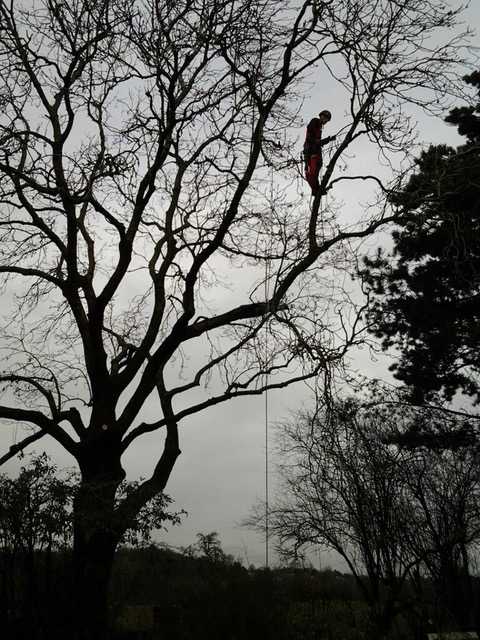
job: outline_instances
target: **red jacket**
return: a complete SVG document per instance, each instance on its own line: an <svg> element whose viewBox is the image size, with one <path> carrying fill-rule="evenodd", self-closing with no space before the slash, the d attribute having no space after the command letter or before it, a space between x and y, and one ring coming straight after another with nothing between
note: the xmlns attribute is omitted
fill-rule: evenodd
<svg viewBox="0 0 480 640"><path fill-rule="evenodd" d="M332 140L334 136L322 138L322 131L323 127L319 118L313 118L308 125L306 131L306 135L304 147L304 152L306 156L317 155L321 155L321 148Z"/></svg>

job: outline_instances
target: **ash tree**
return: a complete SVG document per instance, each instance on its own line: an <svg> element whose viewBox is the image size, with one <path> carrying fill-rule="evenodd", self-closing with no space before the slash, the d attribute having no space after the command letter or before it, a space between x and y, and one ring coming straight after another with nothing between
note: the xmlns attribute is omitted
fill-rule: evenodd
<svg viewBox="0 0 480 640"><path fill-rule="evenodd" d="M432 110L438 99L456 90L455 68L461 37L449 34L457 15L435 0L254 1L239 0L55 2L11 3L0 0L0 270L3 288L1 429L20 424L31 430L2 459L6 459L44 437L55 439L78 463L80 478L74 509L74 544L76 624L80 637L102 635L105 624L107 589L115 548L143 505L164 489L180 452L178 427L182 420L213 406L321 375L329 377L350 346L363 339L359 331L360 308L343 297L341 287L333 287L336 274L350 268L351 245L396 216L378 205L343 227L322 204L328 189L330 203L345 183L369 180L382 194L390 188L374 170L358 175L347 170L348 155L362 140L387 158L407 153L415 135L411 120L401 114L405 104ZM328 75L345 97L344 125L325 167L320 189L312 204L296 194L298 143L294 136L304 80L314 68L320 81ZM121 460L126 450L152 431L158 433L158 458L150 476L116 503L115 495L125 473ZM235 299L225 291L229 283L236 283ZM327 235L322 216L330 216Z"/></svg>

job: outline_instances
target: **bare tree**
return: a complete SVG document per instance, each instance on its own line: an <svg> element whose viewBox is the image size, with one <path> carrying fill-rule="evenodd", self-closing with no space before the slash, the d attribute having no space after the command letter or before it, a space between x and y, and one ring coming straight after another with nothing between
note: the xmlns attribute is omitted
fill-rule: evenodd
<svg viewBox="0 0 480 640"><path fill-rule="evenodd" d="M269 532L277 538L279 553L294 558L315 547L326 548L339 554L351 571L371 610L372 631L377 638L385 637L398 614L403 613L425 629L426 618L432 618L439 629L472 628L474 608L470 566L480 540L480 477L479 452L468 445L452 450L408 449L392 443L393 436L423 422L424 427L452 428L453 415L438 410L419 408L389 401L362 404L355 400L346 400L326 408L320 402L315 412L302 414L279 428L279 467L280 485L278 497L268 509ZM256 505L246 525L265 532L265 505Z"/></svg>
<svg viewBox="0 0 480 640"><path fill-rule="evenodd" d="M218 404L328 373L359 339L359 308L341 313L331 285L336 269L348 268L349 243L367 236L393 218L382 207L347 228L332 220L325 236L320 206L327 190L334 195L341 181L371 180L383 195L387 187L373 171L358 176L337 171L359 139L367 139L385 158L407 153L415 133L401 106L410 103L429 110L454 87L459 37L440 43L437 31L447 34L457 17L438 0L298 0L196 0L78 1L35 0L24 5L0 0L0 235L0 270L8 313L2 320L4 402L0 414L5 423L29 425L33 430L1 458L5 460L47 435L53 438L77 459L82 478L75 506L74 550L80 635L102 635L105 622L107 588L115 547L141 506L165 487L179 453L178 426L182 419ZM303 81L315 66L323 74L330 74L346 97L346 119L311 206L296 195L294 185L298 172L292 135ZM141 437L156 430L165 435L152 475L115 507L114 496L124 475L120 456ZM178 381L183 355L194 347L204 361ZM141 415L145 405L157 396L159 418L147 423ZM227 279L238 284L238 303L223 296ZM220 390L200 398L197 390L210 378ZM274 337L266 350L264 329ZM269 188L268 170L276 171Z"/></svg>
<svg viewBox="0 0 480 640"><path fill-rule="evenodd" d="M355 401L345 401L328 410L321 408L311 414L305 414L281 427L280 442L280 497L269 510L269 529L279 542L279 551L289 557L309 548L322 547L338 553L348 566L371 611L372 633L379 638L385 637L398 613L410 605L404 591L412 569L420 562L412 552L408 540L417 528L403 480L405 457L403 453L383 441L388 413L377 410L363 410ZM255 507L256 514L248 523L262 529L264 517Z"/></svg>
<svg viewBox="0 0 480 640"><path fill-rule="evenodd" d="M466 446L453 452L449 450L417 450L408 468L405 476L409 487L410 503L415 511L415 519L418 524L416 535L410 537L413 553L422 560L419 568L422 574L431 579L436 600L434 614L436 624L439 629L459 628L472 629L475 623L473 616L475 610L471 577L471 561L480 540L480 463L478 450Z"/></svg>

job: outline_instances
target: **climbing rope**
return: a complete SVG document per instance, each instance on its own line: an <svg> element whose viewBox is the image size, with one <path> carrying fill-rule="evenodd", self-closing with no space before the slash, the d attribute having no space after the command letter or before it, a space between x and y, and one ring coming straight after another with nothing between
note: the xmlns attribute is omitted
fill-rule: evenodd
<svg viewBox="0 0 480 640"><path fill-rule="evenodd" d="M271 165L270 190L271 218L269 225L269 241L265 240L265 262L264 285L264 297L266 305L264 317L265 333L265 340L264 363L265 368L263 381L265 390L264 397L264 430L265 438L264 442L265 450L265 568L269 568L269 437L269 393L268 389L269 379L269 317L270 309L269 305L270 295L269 281L272 274L271 270L270 259L272 252L273 243L274 197L274 167Z"/></svg>
<svg viewBox="0 0 480 640"><path fill-rule="evenodd" d="M268 388L269 377L268 368L268 337L269 289L269 260L266 256L265 265L265 279L264 290L266 303L265 318L265 361L264 384L265 388L264 409L265 431L265 567L269 568L269 488L268 465L269 461L268 456L268 433L269 419Z"/></svg>
<svg viewBox="0 0 480 640"><path fill-rule="evenodd" d="M268 367L269 355L268 351L269 343L269 299L270 295L269 291L270 267L269 255L271 252L272 236L270 239L270 248L265 247L264 297L266 305L264 316L265 334L265 340L264 363L265 369L263 382L265 390L264 395L264 425L265 467L265 515L265 568L269 568L269 447L268 431L269 429L269 394L268 390L269 376ZM319 216L321 227L322 240L325 240L325 230L323 212L326 207L326 192L323 196L325 203L321 197L319 204ZM271 195L273 204L273 172L272 170L271 187ZM312 195L310 203L310 210L313 206L314 196ZM321 183L321 174L318 179Z"/></svg>

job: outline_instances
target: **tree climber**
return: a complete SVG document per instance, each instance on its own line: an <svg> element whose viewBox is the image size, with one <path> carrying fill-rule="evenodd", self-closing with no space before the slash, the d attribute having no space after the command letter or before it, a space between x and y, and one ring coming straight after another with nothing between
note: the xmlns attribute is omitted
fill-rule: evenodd
<svg viewBox="0 0 480 640"><path fill-rule="evenodd" d="M323 110L319 114L318 118L313 118L307 126L304 148L305 172L306 179L312 190L312 195L317 195L319 187L319 173L322 166L322 147L326 144L335 140L336 136L322 138L322 132L323 126L331 120L331 112L327 110Z"/></svg>

